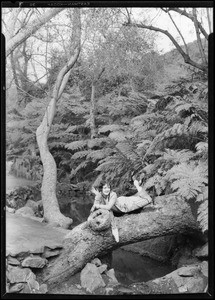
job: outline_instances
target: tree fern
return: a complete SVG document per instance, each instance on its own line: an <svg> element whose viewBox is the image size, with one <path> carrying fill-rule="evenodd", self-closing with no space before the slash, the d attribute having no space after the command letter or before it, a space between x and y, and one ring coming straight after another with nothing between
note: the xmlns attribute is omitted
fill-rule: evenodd
<svg viewBox="0 0 215 300"><path fill-rule="evenodd" d="M171 182L171 187L173 191L177 191L178 195L179 195L188 200L197 197L198 194L201 193L202 189L208 182L208 175L206 166L202 164L196 165L198 166L193 166L193 164L181 163L181 164L173 166L167 173L166 175L166 179Z"/></svg>

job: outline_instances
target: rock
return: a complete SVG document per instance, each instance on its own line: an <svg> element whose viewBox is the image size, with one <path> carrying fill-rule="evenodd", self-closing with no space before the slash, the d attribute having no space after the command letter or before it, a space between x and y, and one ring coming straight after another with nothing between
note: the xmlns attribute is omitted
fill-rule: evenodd
<svg viewBox="0 0 215 300"><path fill-rule="evenodd" d="M14 293L19 292L24 288L24 284L22 283L18 283L13 285L9 288L9 293Z"/></svg>
<svg viewBox="0 0 215 300"><path fill-rule="evenodd" d="M96 265L98 267L102 265L102 264L99 258L94 258L91 262L91 263Z"/></svg>
<svg viewBox="0 0 215 300"><path fill-rule="evenodd" d="M104 264L100 266L99 265L98 269L101 275L103 273L107 270L107 266L108 265Z"/></svg>
<svg viewBox="0 0 215 300"><path fill-rule="evenodd" d="M20 261L17 259L11 256L8 256L7 259L8 264L12 265L16 265L16 266L20 265Z"/></svg>
<svg viewBox="0 0 215 300"><path fill-rule="evenodd" d="M36 277L34 273L28 268L13 267L9 266L8 269L8 274L7 276L10 283L14 283L27 282L27 281L29 277L34 277L32 278L36 279Z"/></svg>
<svg viewBox="0 0 215 300"><path fill-rule="evenodd" d="M97 289L105 286L105 283L98 269L94 264L88 263L87 263L83 270L81 272L80 276L81 282L81 286L91 293L95 291Z"/></svg>
<svg viewBox="0 0 215 300"><path fill-rule="evenodd" d="M59 250L53 250L45 249L44 254L43 252L43 257L47 258L59 255L61 251Z"/></svg>
<svg viewBox="0 0 215 300"><path fill-rule="evenodd" d="M208 243L205 244L205 245L201 247L194 250L194 255L199 258L209 259L208 258Z"/></svg>
<svg viewBox="0 0 215 300"><path fill-rule="evenodd" d="M115 276L115 272L114 269L111 269L107 271L106 274L109 278L109 282L112 284L119 284L119 283Z"/></svg>
<svg viewBox="0 0 215 300"><path fill-rule="evenodd" d="M23 216L23 217L34 216L34 212L32 208L28 207L24 207L26 206L20 208L16 211L15 215L16 214Z"/></svg>
<svg viewBox="0 0 215 300"><path fill-rule="evenodd" d="M202 274L206 277L208 277L208 262L207 261L203 261L200 265L200 267Z"/></svg>
<svg viewBox="0 0 215 300"><path fill-rule="evenodd" d="M184 287L187 289L187 293L203 293L206 286L206 281L201 277L196 278L192 277L193 278L189 278L191 279L187 281Z"/></svg>
<svg viewBox="0 0 215 300"><path fill-rule="evenodd" d="M33 213L36 213L38 209L38 205L37 202L36 202L32 200L28 200L25 205L24 207L28 207L33 208L31 209L35 212Z"/></svg>
<svg viewBox="0 0 215 300"><path fill-rule="evenodd" d="M198 266L188 266L184 267L181 267L178 271L178 275L184 277L192 277L199 273L199 269L200 270Z"/></svg>
<svg viewBox="0 0 215 300"><path fill-rule="evenodd" d="M6 211L10 213L15 213L15 209L10 207L6 206Z"/></svg>
<svg viewBox="0 0 215 300"><path fill-rule="evenodd" d="M201 270L200 265L189 265L191 266L183 267L181 268L172 272L161 278L157 278L157 279L151 281L151 282L156 284L162 293L166 293L167 292L171 294L172 293L203 293L205 288L207 285L207 280L200 271ZM168 282L172 284L167 284ZM168 287L168 290L165 288Z"/></svg>
<svg viewBox="0 0 215 300"><path fill-rule="evenodd" d="M47 264L47 260L39 256L30 256L28 257L23 260L22 265L23 267L38 268L42 268Z"/></svg>
<svg viewBox="0 0 215 300"><path fill-rule="evenodd" d="M38 293L45 294L48 292L48 289L46 284L42 284L39 288Z"/></svg>
<svg viewBox="0 0 215 300"><path fill-rule="evenodd" d="M32 292L28 284L26 283L25 282L23 289L19 292L21 293L25 293L29 294L32 293Z"/></svg>

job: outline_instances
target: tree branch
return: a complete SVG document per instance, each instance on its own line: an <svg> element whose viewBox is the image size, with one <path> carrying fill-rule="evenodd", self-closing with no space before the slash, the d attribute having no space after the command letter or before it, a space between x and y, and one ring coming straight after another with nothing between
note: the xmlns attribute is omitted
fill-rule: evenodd
<svg viewBox="0 0 215 300"><path fill-rule="evenodd" d="M185 9L183 10L179 8L169 8L169 12L171 10L176 12L180 14L185 16L190 19L194 22L194 17L193 15L188 13ZM199 21L197 21L197 24L200 30L207 40L208 40L208 35L207 33Z"/></svg>
<svg viewBox="0 0 215 300"><path fill-rule="evenodd" d="M170 33L166 30L149 25L134 23L125 23L122 25L127 26L128 26L140 28L147 29L160 32L166 35L172 42L176 48L182 56L184 58L184 62L193 66L201 70L206 72L207 70L207 66L205 65L199 64L193 61L188 54L185 53L181 47Z"/></svg>
<svg viewBox="0 0 215 300"><path fill-rule="evenodd" d="M24 31L19 33L8 41L6 44L6 56L8 56L16 47L22 43L33 34L47 22L52 18L66 8L62 7L61 7L59 8L55 8L49 9L47 13L42 16L40 20L34 20L30 23L29 24Z"/></svg>

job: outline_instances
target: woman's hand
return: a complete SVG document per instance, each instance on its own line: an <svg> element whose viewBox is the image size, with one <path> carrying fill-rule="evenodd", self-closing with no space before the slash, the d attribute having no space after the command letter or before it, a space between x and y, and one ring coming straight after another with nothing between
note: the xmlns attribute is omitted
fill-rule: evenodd
<svg viewBox="0 0 215 300"><path fill-rule="evenodd" d="M100 194L98 190L93 187L92 186L91 192L96 195Z"/></svg>

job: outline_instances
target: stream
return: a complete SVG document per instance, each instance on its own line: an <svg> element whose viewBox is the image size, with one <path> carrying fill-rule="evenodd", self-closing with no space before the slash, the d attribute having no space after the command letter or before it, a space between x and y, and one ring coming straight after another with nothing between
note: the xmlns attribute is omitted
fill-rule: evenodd
<svg viewBox="0 0 215 300"><path fill-rule="evenodd" d="M160 262L147 257L142 256L136 253L130 252L124 250L120 248L113 251L112 254L112 259L110 263L110 267L114 269L116 277L119 282L123 284L128 285L135 282L140 282L144 281L144 282L160 277L164 276L169 273L175 269L169 264ZM6 192L16 187L31 185L29 186L35 185L34 181L27 180L22 178L18 178L10 174L7 169L6 178ZM86 210L84 214L86 218ZM78 225L76 221L74 225Z"/></svg>

